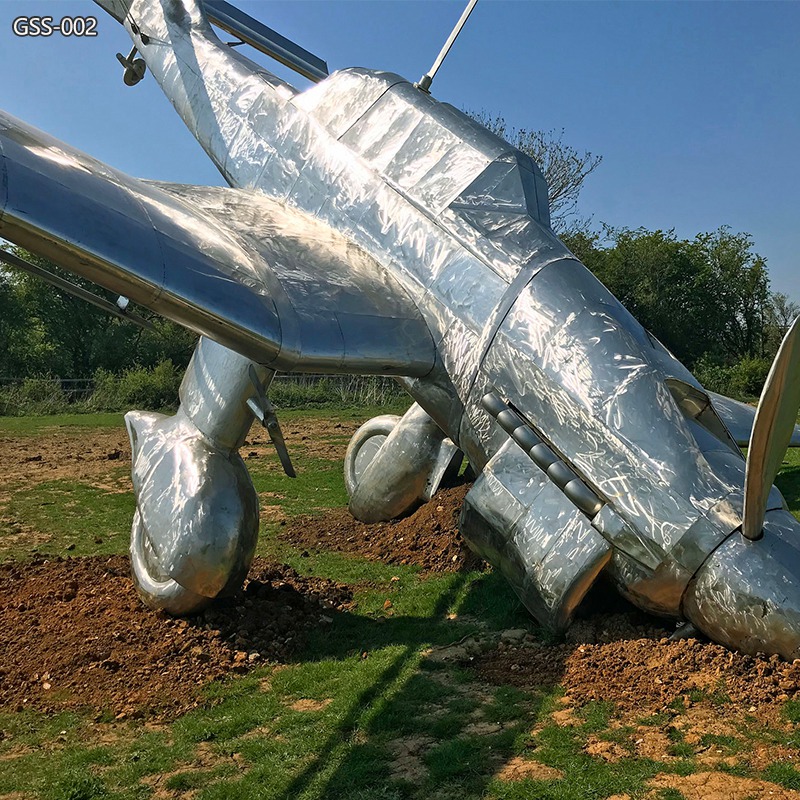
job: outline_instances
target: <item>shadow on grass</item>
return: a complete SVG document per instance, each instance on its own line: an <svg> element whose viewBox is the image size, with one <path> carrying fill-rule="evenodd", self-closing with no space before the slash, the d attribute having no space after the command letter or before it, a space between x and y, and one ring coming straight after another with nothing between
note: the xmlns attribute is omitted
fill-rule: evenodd
<svg viewBox="0 0 800 800"><path fill-rule="evenodd" d="M493 622L530 622L503 579L495 573L455 575L450 587L440 595L430 615L371 618L348 613L337 614L331 633L315 637L302 657L306 659L345 659L387 647L397 651L371 683L351 700L350 708L329 731L325 742L279 796L284 800L310 796L328 800L350 798L459 797L483 795L497 769L513 755L516 739L530 729L530 721L538 715L545 695L530 696L508 687L490 691L479 685L472 674L455 665L438 664L424 658L425 648L450 646L483 629L479 623L444 622L446 613L457 605L460 615L482 614L493 608ZM390 744L425 742L423 751L397 754ZM491 719L495 726L477 735L470 728L479 720ZM343 756L341 749L346 742L351 742Z"/></svg>

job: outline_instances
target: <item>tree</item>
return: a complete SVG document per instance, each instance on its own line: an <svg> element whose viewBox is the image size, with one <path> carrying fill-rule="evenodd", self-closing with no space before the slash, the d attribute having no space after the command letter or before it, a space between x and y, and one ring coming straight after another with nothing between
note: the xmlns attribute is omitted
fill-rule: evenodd
<svg viewBox="0 0 800 800"><path fill-rule="evenodd" d="M769 310L768 332L767 337L769 352L776 352L783 338L794 320L800 313L800 305L792 300L785 294L777 292L772 294Z"/></svg>
<svg viewBox="0 0 800 800"><path fill-rule="evenodd" d="M0 270L0 378L7 378L19 374L25 368L25 350L30 347L34 332L29 338L23 334L27 323L25 312L18 301L12 276L8 271ZM24 341L28 338L27 347Z"/></svg>
<svg viewBox="0 0 800 800"><path fill-rule="evenodd" d="M134 309L153 323L154 330L144 330L91 305L23 270L10 267L0 274L0 375L18 378L39 375L78 378L89 378L99 369L116 372L136 366L154 366L167 358L182 366L187 363L196 337L190 332L145 310ZM21 258L114 302L116 296L22 249L8 245L9 249Z"/></svg>
<svg viewBox="0 0 800 800"><path fill-rule="evenodd" d="M704 323L716 314L713 297L713 281L709 272L700 261L693 257L687 242L678 239L674 231L647 231L643 229L631 230L609 231L614 243L594 265L589 265L614 294L648 330L652 331L680 360L690 363L716 345L712 327Z"/></svg>
<svg viewBox="0 0 800 800"><path fill-rule="evenodd" d="M698 234L691 244L692 255L709 275L715 313L712 323L719 338L718 347L725 361L771 356L768 345L768 326L770 315L770 301L769 280L765 259L753 252L752 237L746 233L732 233L729 227L724 226L712 233Z"/></svg>
<svg viewBox="0 0 800 800"><path fill-rule="evenodd" d="M547 131L510 128L502 116L491 117L485 112L467 112L485 127L531 157L539 166L547 181L552 226L557 233L588 231L589 220L577 216L577 201L585 180L600 164L603 158L588 151L581 152L564 141L565 130L551 130Z"/></svg>
<svg viewBox="0 0 800 800"><path fill-rule="evenodd" d="M734 234L725 226L712 233L699 234L692 240L680 240L673 231L613 229L607 227L603 235L608 245L602 246L600 234L582 231L564 236L565 243L631 312L648 329L690 367L703 357L721 365L728 365L746 359L759 359L772 354L769 333L771 298L765 260L752 251L751 237L746 234Z"/></svg>

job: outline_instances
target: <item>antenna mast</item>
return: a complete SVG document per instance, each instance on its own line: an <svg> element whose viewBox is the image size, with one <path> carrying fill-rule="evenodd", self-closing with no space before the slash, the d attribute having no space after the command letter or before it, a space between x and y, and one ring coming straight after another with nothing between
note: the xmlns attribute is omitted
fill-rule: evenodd
<svg viewBox="0 0 800 800"><path fill-rule="evenodd" d="M453 29L431 68L414 86L429 94L429 90L436 73L441 65L478 1L479 0L469 0L467 5L460 18Z"/></svg>

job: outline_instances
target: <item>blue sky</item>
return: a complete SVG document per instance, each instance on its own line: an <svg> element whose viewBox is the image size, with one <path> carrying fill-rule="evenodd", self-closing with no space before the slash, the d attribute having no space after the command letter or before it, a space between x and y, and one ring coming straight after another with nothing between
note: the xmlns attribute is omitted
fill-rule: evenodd
<svg viewBox="0 0 800 800"><path fill-rule="evenodd" d="M686 237L724 225L753 234L756 250L768 259L773 288L800 300L798 256L800 249L800 89L800 2L540 2L481 0L433 85L434 95L459 107L503 114L512 126L565 130L565 141L603 156L603 164L588 181L579 206L582 213L613 226L671 228ZM146 177L197 183L220 183L219 177L151 79L132 89L124 87L114 53L130 49L126 33L89 0L0 0L0 107L125 171ZM326 59L331 69L354 66L390 69L416 81L429 67L463 7L461 0L350 2L238 0L241 8ZM94 39L22 39L12 36L11 21L19 14L96 15L99 35ZM303 78L291 76L294 85L304 86Z"/></svg>

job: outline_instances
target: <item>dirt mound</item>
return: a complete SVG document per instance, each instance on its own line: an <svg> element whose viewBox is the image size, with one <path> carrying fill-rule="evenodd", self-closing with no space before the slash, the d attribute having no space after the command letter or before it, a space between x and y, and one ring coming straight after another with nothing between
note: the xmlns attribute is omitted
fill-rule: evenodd
<svg viewBox="0 0 800 800"><path fill-rule="evenodd" d="M360 554L364 557L389 563L417 565L428 571L467 571L480 568L484 563L468 548L458 529L460 509L470 485L462 485L439 491L431 502L424 504L413 514L406 518L373 524L364 524L354 519L347 509L334 509L322 516L306 516L288 522L280 536L299 548L332 550Z"/></svg>
<svg viewBox="0 0 800 800"><path fill-rule="evenodd" d="M800 697L800 659L790 664L777 657L753 657L730 651L717 644L693 639L669 641L667 629L660 627L658 620L633 612L578 620L567 633L567 642L553 645L531 642L518 646L501 647L481 657L476 666L483 678L495 683L531 688L559 684L576 706L595 699L611 701L622 711L632 711L642 715L663 711L681 697L688 704L703 699L721 705L732 702L758 716L774 719L785 700Z"/></svg>
<svg viewBox="0 0 800 800"><path fill-rule="evenodd" d="M288 567L256 559L243 590L190 619L174 619L143 607L131 583L128 558L116 556L0 564L0 705L10 710L31 707L46 711L85 706L125 717L148 711L157 716L171 716L197 705L199 688L210 681L234 673L242 673L266 660L285 660L302 641L308 629L324 624L332 610L347 608L353 596L347 587L326 579L302 577Z"/></svg>

